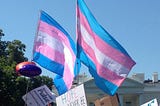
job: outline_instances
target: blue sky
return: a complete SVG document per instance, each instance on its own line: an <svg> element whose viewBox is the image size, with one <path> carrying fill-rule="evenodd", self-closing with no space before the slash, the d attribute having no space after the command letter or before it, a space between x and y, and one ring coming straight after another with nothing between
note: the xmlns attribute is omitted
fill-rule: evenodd
<svg viewBox="0 0 160 106"><path fill-rule="evenodd" d="M160 72L160 46L159 42L160 38L160 0L85 0L87 5L97 20L118 42L125 48L131 57L138 63L134 66L129 75L132 75L133 73L144 72L146 79L151 78L153 72ZM26 55L31 61L34 37L36 32L39 12L39 10L43 10L55 19L72 37L75 41L76 34L75 33L76 17L75 12L76 0L38 0L40 1L32 0L1 0L0 5L0 29L2 29L5 34L3 40L7 40L11 41L15 39L22 41L27 47L26 50ZM43 69L43 75L48 75L53 76L49 72ZM86 68L82 67L82 70L87 70Z"/></svg>

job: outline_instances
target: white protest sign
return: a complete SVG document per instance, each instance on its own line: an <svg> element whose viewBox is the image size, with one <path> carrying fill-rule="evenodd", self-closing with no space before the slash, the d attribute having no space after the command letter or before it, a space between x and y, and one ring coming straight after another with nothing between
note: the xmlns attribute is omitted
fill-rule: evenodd
<svg viewBox="0 0 160 106"><path fill-rule="evenodd" d="M45 84L44 86L42 86L32 90L26 94L22 97L23 99L27 105L28 106L44 106L54 101L55 101L55 96Z"/></svg>
<svg viewBox="0 0 160 106"><path fill-rule="evenodd" d="M83 84L81 85L76 87L70 90L64 94L56 98L56 100L57 106L87 106L86 98L84 89L84 85Z"/></svg>
<svg viewBox="0 0 160 106"><path fill-rule="evenodd" d="M157 99L154 99L150 101L140 106L158 106L158 104Z"/></svg>

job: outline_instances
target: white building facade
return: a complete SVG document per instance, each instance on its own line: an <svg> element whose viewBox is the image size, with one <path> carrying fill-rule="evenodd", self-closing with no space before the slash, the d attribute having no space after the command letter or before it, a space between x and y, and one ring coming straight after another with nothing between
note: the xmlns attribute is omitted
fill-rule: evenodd
<svg viewBox="0 0 160 106"><path fill-rule="evenodd" d="M151 100L156 98L158 101L159 104L160 102L160 81L158 80L155 81L157 82L153 82L153 80L139 81L130 78L126 78L126 79L122 85L119 88L117 92L119 99L120 106L140 106L140 105L145 103ZM85 89L88 105L89 106L94 106L94 101L108 95L103 92L98 88L96 86L94 82L94 79L92 79L84 83Z"/></svg>

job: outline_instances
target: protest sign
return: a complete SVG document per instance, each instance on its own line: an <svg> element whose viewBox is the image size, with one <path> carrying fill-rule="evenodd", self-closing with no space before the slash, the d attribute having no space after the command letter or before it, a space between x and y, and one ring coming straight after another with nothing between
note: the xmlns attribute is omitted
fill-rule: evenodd
<svg viewBox="0 0 160 106"><path fill-rule="evenodd" d="M54 101L55 101L55 96L45 84L44 86L42 86L32 90L26 94L22 97L23 99L27 105L28 106L44 106Z"/></svg>
<svg viewBox="0 0 160 106"><path fill-rule="evenodd" d="M140 106L158 106L158 104L157 99L154 99L150 101Z"/></svg>
<svg viewBox="0 0 160 106"><path fill-rule="evenodd" d="M56 98L56 100L57 106L87 106L86 98L84 89L84 85L83 84L81 85L76 87L70 90L64 94Z"/></svg>

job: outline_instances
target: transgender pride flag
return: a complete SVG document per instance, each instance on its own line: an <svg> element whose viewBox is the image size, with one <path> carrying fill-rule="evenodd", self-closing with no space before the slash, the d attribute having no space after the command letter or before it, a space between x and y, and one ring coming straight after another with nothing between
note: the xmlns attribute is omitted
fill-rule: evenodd
<svg viewBox="0 0 160 106"><path fill-rule="evenodd" d="M94 77L96 85L104 91L110 95L114 95L119 87L125 79L133 66L135 65L135 63L128 54L122 46L102 27L101 27L92 14L84 2L84 0L77 0L77 43L78 41L77 47L78 51L77 52L77 58L78 58L89 68L90 74Z"/></svg>
<svg viewBox="0 0 160 106"><path fill-rule="evenodd" d="M40 18L38 25L38 29L36 38L35 39L33 53L33 61L34 61L44 68L57 74L57 75L55 78L54 83L57 88L59 93L61 94L67 91L67 90L71 88L72 84L72 82L76 74L77 74L75 69L76 57L76 52L75 45L73 41L67 32L51 17L43 11L41 11Z"/></svg>

